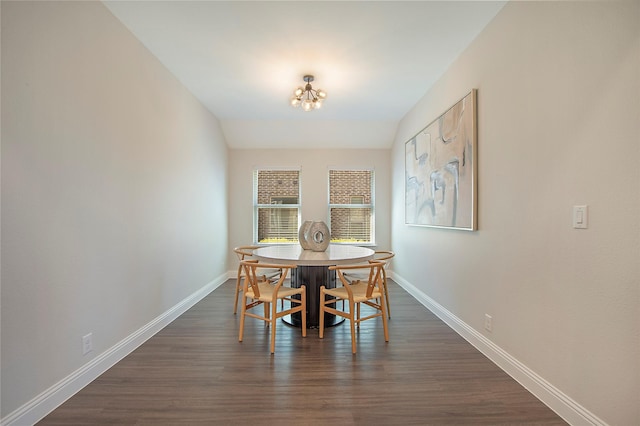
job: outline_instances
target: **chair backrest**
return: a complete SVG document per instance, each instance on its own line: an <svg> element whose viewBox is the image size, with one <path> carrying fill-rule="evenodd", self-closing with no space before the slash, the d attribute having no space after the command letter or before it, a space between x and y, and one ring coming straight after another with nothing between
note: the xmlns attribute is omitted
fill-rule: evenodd
<svg viewBox="0 0 640 426"><path fill-rule="evenodd" d="M383 280L383 271L386 261L376 259L370 260L368 264L340 265L330 266L328 270L335 270L340 280L351 297L352 293L350 286L356 282L354 281L350 282L345 278L344 273L346 271L361 270L368 270L369 274L367 284L366 296L371 297L375 289L382 290Z"/></svg>
<svg viewBox="0 0 640 426"><path fill-rule="evenodd" d="M386 262L385 267L386 269L395 255L396 254L392 251L380 250L376 250L374 254L374 260L381 260Z"/></svg>
<svg viewBox="0 0 640 426"><path fill-rule="evenodd" d="M256 259L250 259L246 260L242 260L240 264L244 271L244 273L247 278L244 283L244 291L246 292L250 286L255 297L260 297L260 291L259 282L267 282L272 283L267 278L266 274L260 274L261 270L268 270L279 269L281 272L278 281L273 284L274 296L285 280L289 270L298 267L295 265L285 265L279 264L261 263Z"/></svg>
<svg viewBox="0 0 640 426"><path fill-rule="evenodd" d="M240 261L245 260L245 258L253 256L253 250L254 250L260 247L258 246L249 245L245 246L241 246L234 248L234 251Z"/></svg>

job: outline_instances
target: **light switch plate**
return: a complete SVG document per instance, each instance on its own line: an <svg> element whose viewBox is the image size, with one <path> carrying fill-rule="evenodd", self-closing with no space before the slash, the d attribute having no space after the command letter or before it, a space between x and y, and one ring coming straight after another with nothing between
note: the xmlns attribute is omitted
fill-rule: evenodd
<svg viewBox="0 0 640 426"><path fill-rule="evenodd" d="M573 228L580 229L588 229L588 205L577 205L573 207Z"/></svg>

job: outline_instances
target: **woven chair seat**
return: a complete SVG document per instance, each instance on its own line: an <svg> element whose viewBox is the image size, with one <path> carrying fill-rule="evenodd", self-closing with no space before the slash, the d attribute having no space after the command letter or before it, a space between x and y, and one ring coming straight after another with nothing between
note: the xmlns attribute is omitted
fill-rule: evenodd
<svg viewBox="0 0 640 426"><path fill-rule="evenodd" d="M270 303L274 301L273 293L275 286L269 281L262 281L258 283L259 293L259 297L255 297L252 287L247 290L246 296L252 298L265 302ZM289 298L294 295L302 293L299 288L283 287L285 286L279 288L276 295L275 300L285 298Z"/></svg>
<svg viewBox="0 0 640 426"><path fill-rule="evenodd" d="M380 298L382 295L381 291L377 290L373 290L368 298L367 294L368 283L360 280L356 280L351 282L350 287L353 295L353 299L355 303L360 303L368 300L372 298ZM349 295L347 289L344 287L340 287L333 289L325 289L325 293L331 296L336 297L342 299L348 299Z"/></svg>

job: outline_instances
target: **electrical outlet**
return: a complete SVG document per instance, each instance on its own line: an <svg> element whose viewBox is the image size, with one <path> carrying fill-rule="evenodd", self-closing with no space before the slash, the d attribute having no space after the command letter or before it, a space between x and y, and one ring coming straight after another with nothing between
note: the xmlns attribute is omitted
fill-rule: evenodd
<svg viewBox="0 0 640 426"><path fill-rule="evenodd" d="M82 354L85 355L92 351L92 333L90 333L82 337Z"/></svg>
<svg viewBox="0 0 640 426"><path fill-rule="evenodd" d="M490 314L485 314L485 320L484 327L486 331L491 332L492 332L492 316L488 315Z"/></svg>

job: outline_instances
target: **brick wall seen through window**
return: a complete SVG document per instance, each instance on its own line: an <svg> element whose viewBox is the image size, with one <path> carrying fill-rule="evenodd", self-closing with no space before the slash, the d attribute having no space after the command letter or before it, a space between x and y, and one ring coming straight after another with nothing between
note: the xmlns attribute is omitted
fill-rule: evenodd
<svg viewBox="0 0 640 426"><path fill-rule="evenodd" d="M335 243L373 243L374 213L373 193L374 175L372 170L329 170L329 208L331 235L331 241Z"/></svg>
<svg viewBox="0 0 640 426"><path fill-rule="evenodd" d="M254 175L254 227L255 241L259 243L294 243L298 241L298 234L300 211L300 197L299 170L255 170Z"/></svg>

